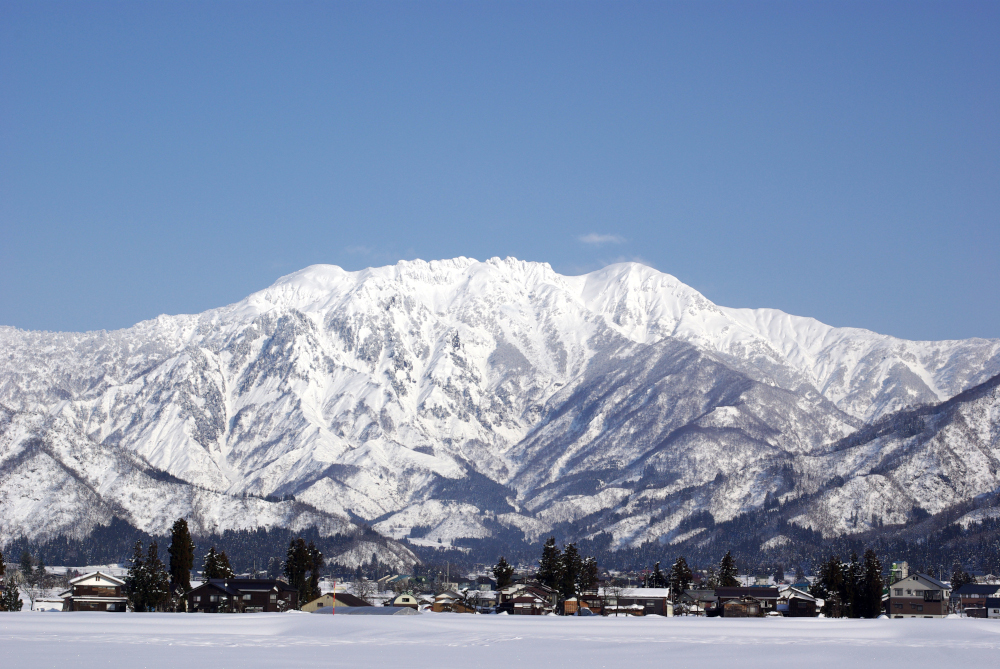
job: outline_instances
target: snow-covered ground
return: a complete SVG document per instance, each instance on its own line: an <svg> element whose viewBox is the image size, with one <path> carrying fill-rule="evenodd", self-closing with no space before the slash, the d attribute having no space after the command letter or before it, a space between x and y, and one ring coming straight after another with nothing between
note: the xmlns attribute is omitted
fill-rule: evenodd
<svg viewBox="0 0 1000 669"><path fill-rule="evenodd" d="M135 667L230 667L405 666L411 668L454 666L497 667L640 667L662 665L708 668L795 666L822 667L874 667L895 664L912 667L994 666L1000 650L1000 621L967 619L899 620L589 618L532 617L437 614L386 617L326 616L298 613L241 615L61 613L0 613L0 654L6 667L100 666L124 664Z"/></svg>

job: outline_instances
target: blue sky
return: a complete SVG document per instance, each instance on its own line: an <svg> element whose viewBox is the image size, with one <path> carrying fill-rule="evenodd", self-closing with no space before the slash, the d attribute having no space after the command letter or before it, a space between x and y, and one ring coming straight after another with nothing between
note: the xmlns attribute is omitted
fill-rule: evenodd
<svg viewBox="0 0 1000 669"><path fill-rule="evenodd" d="M306 265L331 262L352 270L412 258L517 256L575 275L619 260L638 260L676 276L723 306L771 308L914 339L1000 337L1000 3L424 2L359 3L0 2L0 323L34 330L118 329L162 313L193 313L235 301Z"/></svg>

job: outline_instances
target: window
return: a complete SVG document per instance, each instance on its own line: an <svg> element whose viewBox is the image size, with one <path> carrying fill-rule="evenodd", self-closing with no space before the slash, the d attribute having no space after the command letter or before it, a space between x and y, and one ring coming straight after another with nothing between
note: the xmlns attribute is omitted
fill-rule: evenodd
<svg viewBox="0 0 1000 669"><path fill-rule="evenodd" d="M909 589L907 589L906 592L907 595L911 595L912 593L913 592Z"/></svg>
<svg viewBox="0 0 1000 669"><path fill-rule="evenodd" d="M277 595L273 593L271 594L270 595L270 600L271 602L275 602L277 598Z"/></svg>
<svg viewBox="0 0 1000 669"><path fill-rule="evenodd" d="M900 603L895 603L894 605L893 603L893 608L898 609L902 609L903 607L904 606Z"/></svg>
<svg viewBox="0 0 1000 669"><path fill-rule="evenodd" d="M200 602L201 598L200 596L194 596L194 598L193 598L195 602Z"/></svg>
<svg viewBox="0 0 1000 669"><path fill-rule="evenodd" d="M110 611L114 611L115 609L115 604L113 603L107 603L106 608L106 610Z"/></svg>
<svg viewBox="0 0 1000 669"><path fill-rule="evenodd" d="M913 593L916 596L922 596L923 594L923 590L914 590Z"/></svg>
<svg viewBox="0 0 1000 669"><path fill-rule="evenodd" d="M251 599L251 595L249 594L243 594L243 597L242 597L244 601L250 601Z"/></svg>
<svg viewBox="0 0 1000 669"><path fill-rule="evenodd" d="M903 592L903 588L895 588L894 591L894 595L897 596L902 596Z"/></svg>
<svg viewBox="0 0 1000 669"><path fill-rule="evenodd" d="M209 600L211 602L217 602L218 600L218 596L216 595L210 595Z"/></svg>

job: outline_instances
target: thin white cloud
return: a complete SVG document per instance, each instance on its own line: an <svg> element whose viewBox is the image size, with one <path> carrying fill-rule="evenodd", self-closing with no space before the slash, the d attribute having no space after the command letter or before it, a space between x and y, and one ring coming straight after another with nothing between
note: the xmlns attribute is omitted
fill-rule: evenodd
<svg viewBox="0 0 1000 669"><path fill-rule="evenodd" d="M354 255L372 255L372 249L368 247L364 246L348 246L343 249L346 253Z"/></svg>
<svg viewBox="0 0 1000 669"><path fill-rule="evenodd" d="M624 243L626 241L622 236L611 234L605 234L592 233L579 237L578 240L584 243L593 245L616 244Z"/></svg>

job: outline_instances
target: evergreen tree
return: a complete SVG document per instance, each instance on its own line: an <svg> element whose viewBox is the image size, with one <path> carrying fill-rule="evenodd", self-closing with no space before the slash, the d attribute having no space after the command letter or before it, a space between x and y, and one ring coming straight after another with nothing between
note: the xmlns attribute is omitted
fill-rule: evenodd
<svg viewBox="0 0 1000 669"><path fill-rule="evenodd" d="M974 580L970 574L964 570L960 562L956 560L954 564L951 579L951 587L952 591L956 590L965 584L973 582Z"/></svg>
<svg viewBox="0 0 1000 669"><path fill-rule="evenodd" d="M202 575L206 580L222 578L220 574L219 557L214 546L213 545L205 556L203 566Z"/></svg>
<svg viewBox="0 0 1000 669"><path fill-rule="evenodd" d="M30 579L34 571L34 562L26 547L22 552L20 559L20 572L25 579Z"/></svg>
<svg viewBox="0 0 1000 669"><path fill-rule="evenodd" d="M858 596L857 617L866 618L875 618L882 613L882 596L883 592L882 571L882 564L873 550L866 549L863 559L863 571Z"/></svg>
<svg viewBox="0 0 1000 669"><path fill-rule="evenodd" d="M320 573L324 566L324 561L322 553L316 547L311 540L308 546L310 564L309 593L307 601L311 601L321 596L320 586L319 585Z"/></svg>
<svg viewBox="0 0 1000 669"><path fill-rule="evenodd" d="M501 556L497 564L493 567L492 572L497 583L497 589L503 589L511 584L514 568L506 561L505 557Z"/></svg>
<svg viewBox="0 0 1000 669"><path fill-rule="evenodd" d="M218 578L227 579L235 578L235 573L231 566L225 551L223 551L218 554L217 565L219 575Z"/></svg>
<svg viewBox="0 0 1000 669"><path fill-rule="evenodd" d="M2 552L0 552L0 611L19 611L23 605L19 598L18 591L14 583L13 574L9 577L6 577L6 566Z"/></svg>
<svg viewBox="0 0 1000 669"><path fill-rule="evenodd" d="M575 543L570 543L564 547L561 558L559 581L558 589L563 598L566 599L573 597L577 594L578 578L582 570L583 562L576 547Z"/></svg>
<svg viewBox="0 0 1000 669"><path fill-rule="evenodd" d="M801 565L797 565L795 573L795 579L797 583L801 583L805 578L805 574L803 570Z"/></svg>
<svg viewBox="0 0 1000 669"><path fill-rule="evenodd" d="M38 584L39 586L44 587L46 575L46 571L43 556L40 554L36 565L34 577L34 582Z"/></svg>
<svg viewBox="0 0 1000 669"><path fill-rule="evenodd" d="M170 590L177 595L181 595L191 590L190 573L194 568L194 552L195 546L190 534L186 519L177 519L171 529L171 542L168 549L169 559Z"/></svg>
<svg viewBox="0 0 1000 669"><path fill-rule="evenodd" d="M657 561L654 565L653 571L648 581L648 587L657 588L663 588L668 586L668 580L665 574L661 571L660 562Z"/></svg>
<svg viewBox="0 0 1000 669"><path fill-rule="evenodd" d="M542 556L539 565L539 569L537 575L537 579L543 584L554 589L559 589L559 584L561 580L561 552L555 543L554 537L550 537L544 544Z"/></svg>
<svg viewBox="0 0 1000 669"><path fill-rule="evenodd" d="M290 542L287 554L284 573L289 585L297 589L299 606L307 603L306 597L308 585L306 575L310 568L310 558L308 548L303 539L299 538Z"/></svg>
<svg viewBox="0 0 1000 669"><path fill-rule="evenodd" d="M579 592L596 591L599 579L598 567L595 557L587 557L583 562L578 580Z"/></svg>
<svg viewBox="0 0 1000 669"><path fill-rule="evenodd" d="M843 578L843 586L840 593L841 602L844 609L843 613L844 617L853 618L859 617L858 610L860 603L862 571L856 552L852 552L851 559Z"/></svg>
<svg viewBox="0 0 1000 669"><path fill-rule="evenodd" d="M713 590L719 587L719 581L717 573L713 566L709 566L706 570L705 575L705 588Z"/></svg>
<svg viewBox="0 0 1000 669"><path fill-rule="evenodd" d="M840 559L831 555L828 561L822 564L818 579L810 589L812 596L824 599L824 604L822 611L826 617L842 617L843 611L842 607L845 575L845 569Z"/></svg>
<svg viewBox="0 0 1000 669"><path fill-rule="evenodd" d="M143 598L146 610L160 611L165 610L170 598L170 587L169 576L165 566L158 556L158 544L154 541L149 544L144 565L145 578Z"/></svg>
<svg viewBox="0 0 1000 669"><path fill-rule="evenodd" d="M0 611L6 611L15 612L20 611L23 606L23 602L20 598L19 588L13 573L0 580Z"/></svg>
<svg viewBox="0 0 1000 669"><path fill-rule="evenodd" d="M692 572L686 562L685 558L682 556L677 559L670 571L670 582L671 594L675 601L690 587L693 576Z"/></svg>
<svg viewBox="0 0 1000 669"><path fill-rule="evenodd" d="M783 565L778 564L773 574L773 579L776 584L784 581L785 575Z"/></svg>
<svg viewBox="0 0 1000 669"><path fill-rule="evenodd" d="M732 557L730 551L727 551L720 564L719 575L719 587L738 587L740 584L737 577L738 573L735 561Z"/></svg>
<svg viewBox="0 0 1000 669"><path fill-rule="evenodd" d="M133 555L129 563L129 568L126 575L124 589L127 596L129 605L134 612L143 612L147 611L146 595L148 590L147 583L147 574L145 566L145 559L141 540L137 540L134 546Z"/></svg>

